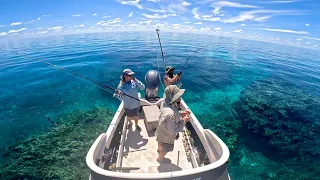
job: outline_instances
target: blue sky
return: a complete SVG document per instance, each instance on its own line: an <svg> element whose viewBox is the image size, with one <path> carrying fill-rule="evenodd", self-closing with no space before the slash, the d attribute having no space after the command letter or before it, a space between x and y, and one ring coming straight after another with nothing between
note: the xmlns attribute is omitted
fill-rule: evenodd
<svg viewBox="0 0 320 180"><path fill-rule="evenodd" d="M289 44L319 49L320 43L320 2L316 0L228 0L144 0L93 0L89 1L81 0L32 0L24 1L2 0L0 8L0 40L22 37L29 37L55 35L92 32L138 30L153 31L157 28L166 31L212 34L222 36L228 36Z"/></svg>

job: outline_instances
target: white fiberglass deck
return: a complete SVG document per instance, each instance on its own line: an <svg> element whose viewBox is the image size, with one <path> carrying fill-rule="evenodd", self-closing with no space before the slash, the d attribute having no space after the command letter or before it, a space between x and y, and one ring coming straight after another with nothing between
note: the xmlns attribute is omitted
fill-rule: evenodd
<svg viewBox="0 0 320 180"><path fill-rule="evenodd" d="M122 167L139 167L139 170L129 171L132 173L153 173L170 172L175 171L193 169L191 162L187 157L183 144L182 139L183 135L180 132L180 139L176 140L174 146L174 150L166 155L166 159L160 163L156 161L158 156L157 149L157 142L154 135L154 131L148 133L143 119L141 118L138 123L142 130L141 132L137 131L134 126L127 131L126 139L124 143L123 157L122 162Z"/></svg>

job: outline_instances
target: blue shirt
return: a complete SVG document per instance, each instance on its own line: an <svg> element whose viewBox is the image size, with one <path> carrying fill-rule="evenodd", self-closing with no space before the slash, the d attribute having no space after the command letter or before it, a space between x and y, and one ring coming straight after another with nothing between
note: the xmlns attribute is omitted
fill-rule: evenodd
<svg viewBox="0 0 320 180"><path fill-rule="evenodd" d="M128 82L124 82L121 86L120 83L117 89L121 91L126 94L136 98L139 99L138 94L138 88L142 90L146 89L145 88L145 85L140 81L136 79L137 80L132 80ZM127 109L132 109L139 108L140 106L140 101L137 100L127 96L123 95L124 96L121 96L120 100L123 100L124 104L124 108Z"/></svg>

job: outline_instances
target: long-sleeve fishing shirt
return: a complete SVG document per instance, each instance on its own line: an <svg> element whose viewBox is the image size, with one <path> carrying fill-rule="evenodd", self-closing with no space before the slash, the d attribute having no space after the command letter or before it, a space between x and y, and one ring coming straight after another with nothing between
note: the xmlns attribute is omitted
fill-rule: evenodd
<svg viewBox="0 0 320 180"><path fill-rule="evenodd" d="M155 132L156 140L161 143L175 144L174 143L175 139L178 132L182 131L185 124L184 120L182 120L181 116L177 109L177 108L174 107L164 102L163 103L160 111L159 124L159 125Z"/></svg>
<svg viewBox="0 0 320 180"><path fill-rule="evenodd" d="M124 102L124 108L127 109L132 109L139 108L140 106L140 101L136 100L136 99L139 99L138 94L138 88L142 90L146 89L145 88L145 85L140 81L136 79L128 82L125 82L121 85L120 83L117 89L121 91L126 94L136 98L134 99L130 97L123 95L119 98L117 99L125 101Z"/></svg>

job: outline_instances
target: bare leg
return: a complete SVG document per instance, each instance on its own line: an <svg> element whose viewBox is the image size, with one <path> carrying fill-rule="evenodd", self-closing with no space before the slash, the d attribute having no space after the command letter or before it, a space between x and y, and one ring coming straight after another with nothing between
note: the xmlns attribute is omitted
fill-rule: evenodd
<svg viewBox="0 0 320 180"><path fill-rule="evenodd" d="M162 148L161 143L158 143L158 152L161 152L162 150Z"/></svg>
<svg viewBox="0 0 320 180"><path fill-rule="evenodd" d="M161 150L157 159L158 162L160 162L164 160L164 156L168 153L167 152L163 152Z"/></svg>
<svg viewBox="0 0 320 180"><path fill-rule="evenodd" d="M133 116L134 122L135 120L135 125L138 126L138 122L139 118L138 116Z"/></svg>

